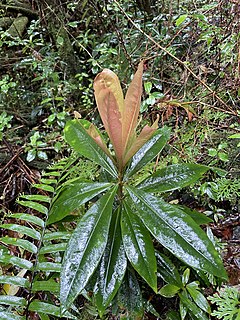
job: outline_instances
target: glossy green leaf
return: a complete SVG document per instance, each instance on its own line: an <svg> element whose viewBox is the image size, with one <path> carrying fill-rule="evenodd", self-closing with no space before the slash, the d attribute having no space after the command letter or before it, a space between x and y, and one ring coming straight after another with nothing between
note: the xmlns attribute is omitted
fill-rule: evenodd
<svg viewBox="0 0 240 320"><path fill-rule="evenodd" d="M9 263L15 266L17 266L21 268L29 270L32 269L33 265L32 262L29 261L12 255L7 254L7 255L2 254L1 256L0 254L0 262L4 264L9 264Z"/></svg>
<svg viewBox="0 0 240 320"><path fill-rule="evenodd" d="M26 317L19 316L13 313L1 310L0 311L0 319L3 320L26 320Z"/></svg>
<svg viewBox="0 0 240 320"><path fill-rule="evenodd" d="M5 238L0 238L0 241L6 244L17 246L22 248L28 251L33 253L37 253L37 247L33 244L27 240L25 240L18 238L13 238L3 237Z"/></svg>
<svg viewBox="0 0 240 320"><path fill-rule="evenodd" d="M129 267L125 275L124 280L120 288L117 298L119 307L129 316L129 319L139 319L139 320L143 318L144 310L143 305L143 301L140 287L139 286L137 279L135 275L134 270L132 270Z"/></svg>
<svg viewBox="0 0 240 320"><path fill-rule="evenodd" d="M57 240L61 239L65 240L69 240L69 239L71 235L69 232L64 231L60 232L61 231L57 232L49 232L44 234L43 240L46 241Z"/></svg>
<svg viewBox="0 0 240 320"><path fill-rule="evenodd" d="M52 293L56 293L58 294L60 290L60 284L56 282L52 279L45 281L37 281L33 282L32 287L32 291L35 292L44 291L48 291Z"/></svg>
<svg viewBox="0 0 240 320"><path fill-rule="evenodd" d="M172 284L168 284L164 285L159 291L159 294L167 298L171 298L175 296L179 291L180 289L179 287Z"/></svg>
<svg viewBox="0 0 240 320"><path fill-rule="evenodd" d="M40 250L40 254L52 253L57 252L61 252L66 250L67 243L56 243L58 244L53 244L47 245L41 248Z"/></svg>
<svg viewBox="0 0 240 320"><path fill-rule="evenodd" d="M182 15L181 15L177 18L176 23L177 28L179 26L184 22L185 22L186 18L187 20L188 14L184 14Z"/></svg>
<svg viewBox="0 0 240 320"><path fill-rule="evenodd" d="M48 214L48 208L43 205L33 201L26 201L18 200L17 203L21 205L26 207L31 208L46 215Z"/></svg>
<svg viewBox="0 0 240 320"><path fill-rule="evenodd" d="M199 290L198 284L194 282L187 284L186 288L193 300L199 308L200 308L204 311L210 314L211 313L211 309L209 304L207 300L204 296Z"/></svg>
<svg viewBox="0 0 240 320"><path fill-rule="evenodd" d="M183 285L182 284L181 278L177 268L175 266L169 258L163 254L158 252L156 253L158 269L158 274L165 282L176 286L180 288L182 288Z"/></svg>
<svg viewBox="0 0 240 320"><path fill-rule="evenodd" d="M38 217L28 214L22 213L18 213L14 214L11 214L10 216L11 218L15 218L26 221L32 223L33 223L43 228L45 224L43 220Z"/></svg>
<svg viewBox="0 0 240 320"><path fill-rule="evenodd" d="M161 199L150 194L137 189L128 187L128 190L137 210L139 211L139 215L145 225L157 240L178 258L194 268L207 271L209 273L222 278L227 279L227 276L221 260L218 253L204 231L185 213L176 207L165 202Z"/></svg>
<svg viewBox="0 0 240 320"><path fill-rule="evenodd" d="M71 237L65 253L61 275L61 279L60 300L64 308L68 309L71 305L79 293L83 290L91 276L97 267L107 243L108 235L112 212L112 207L114 198L117 191L117 187L115 187L103 196L87 211L78 224Z"/></svg>
<svg viewBox="0 0 240 320"><path fill-rule="evenodd" d="M199 320L207 320L209 319L203 311L193 302L185 295L181 293L178 293L179 296L181 301L184 306L188 311L189 312L194 316L194 319Z"/></svg>
<svg viewBox="0 0 240 320"><path fill-rule="evenodd" d="M126 202L124 202L124 207L123 209L121 223L122 235L125 251L129 260L134 268L140 275L149 285L157 293L157 265L152 240L150 236L149 232L145 227L139 217L134 213Z"/></svg>
<svg viewBox="0 0 240 320"><path fill-rule="evenodd" d="M22 195L21 194L21 199L24 199L32 201L38 201L50 203L51 199L50 197L42 195L36 194L38 195L33 194L29 195L24 195L26 194Z"/></svg>
<svg viewBox="0 0 240 320"><path fill-rule="evenodd" d="M170 135L170 131L168 128L164 127L165 128L158 129L150 139L150 140L145 143L136 153L133 157L131 162L126 172L126 177L130 177L131 176L142 168L148 163L156 157L158 153L160 153L163 148L168 140L169 140Z"/></svg>
<svg viewBox="0 0 240 320"><path fill-rule="evenodd" d="M181 320L179 313L176 311L172 310L166 313L168 314L166 314L167 318L165 319L170 320Z"/></svg>
<svg viewBox="0 0 240 320"><path fill-rule="evenodd" d="M112 185L109 183L91 183L86 182L82 183L76 182L72 182L71 184L67 184L60 193L57 198L53 203L50 210L48 219L47 224L50 224L61 220L65 217L71 212L96 196L108 189Z"/></svg>
<svg viewBox="0 0 240 320"><path fill-rule="evenodd" d="M15 224L3 224L2 223L1 228L14 231L19 233L22 234L26 235L34 239L39 240L41 239L41 234L37 231L34 229L28 227Z"/></svg>
<svg viewBox="0 0 240 320"><path fill-rule="evenodd" d="M39 312L55 316L60 318L62 316L61 313L60 307L58 307L56 306L45 302L34 300L34 301L30 303L29 308L30 311ZM64 317L66 317L70 319L75 319L77 320L77 317L74 316L68 312L66 312L65 314L64 312Z"/></svg>
<svg viewBox="0 0 240 320"><path fill-rule="evenodd" d="M95 162L101 166L107 171L114 177L117 177L117 172L115 167L112 161L104 152L87 132L77 119L76 120L68 121L65 127L65 136L68 143L73 147L75 151L79 153L85 157Z"/></svg>
<svg viewBox="0 0 240 320"><path fill-rule="evenodd" d="M33 184L32 187L34 187L38 189L40 189L48 192L52 192L52 193L54 192L54 188L52 186L43 184Z"/></svg>
<svg viewBox="0 0 240 320"><path fill-rule="evenodd" d="M208 224L212 222L214 221L203 213L197 211L189 208L185 206L177 205L178 208L183 211L187 214L199 225Z"/></svg>
<svg viewBox="0 0 240 320"><path fill-rule="evenodd" d="M127 264L127 259L125 253L121 235L120 220L121 209L119 208L113 215L110 228L108 242L102 258L97 271L98 275L97 281L95 289L95 302L99 312L99 315L102 316L105 310L115 295L119 288L121 284L126 270Z"/></svg>
<svg viewBox="0 0 240 320"><path fill-rule="evenodd" d="M0 277L0 283L10 284L13 285L21 287L28 288L30 285L29 281L26 279L22 277L16 276L9 276L3 275L1 276Z"/></svg>
<svg viewBox="0 0 240 320"><path fill-rule="evenodd" d="M49 272L60 272L61 270L61 263L45 262L39 262L38 264L37 262L36 269L39 270Z"/></svg>
<svg viewBox="0 0 240 320"><path fill-rule="evenodd" d="M175 165L171 165L165 168L158 170L148 178L145 179L138 187L143 190L149 192L163 192L170 191L185 187L196 182L203 174L210 169L206 166L195 164L177 164Z"/></svg>
<svg viewBox="0 0 240 320"><path fill-rule="evenodd" d="M0 302L1 306L3 304L13 306L19 306L23 307L26 306L26 302L27 303L25 298L13 296L5 295L0 295ZM2 319L1 317L0 319Z"/></svg>

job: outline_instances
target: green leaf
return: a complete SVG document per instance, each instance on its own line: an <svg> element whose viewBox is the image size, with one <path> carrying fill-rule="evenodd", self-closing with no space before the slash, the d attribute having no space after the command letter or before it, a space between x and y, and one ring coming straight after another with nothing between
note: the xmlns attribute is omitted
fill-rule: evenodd
<svg viewBox="0 0 240 320"><path fill-rule="evenodd" d="M9 263L15 266L17 266L24 269L31 270L33 266L32 262L29 261L15 256L10 255L6 254L8 255L1 254L3 255L0 255L0 262L5 264L9 264Z"/></svg>
<svg viewBox="0 0 240 320"><path fill-rule="evenodd" d="M179 291L180 289L179 287L172 284L168 284L164 285L159 291L159 294L163 296L163 297L170 298L174 297Z"/></svg>
<svg viewBox="0 0 240 320"><path fill-rule="evenodd" d="M49 192L54 192L54 188L52 186L41 184L32 184L32 188L33 187Z"/></svg>
<svg viewBox="0 0 240 320"><path fill-rule="evenodd" d="M29 308L30 311L38 312L47 314L55 316L60 318L62 316L60 308L54 305L40 301L34 300L34 301L30 303ZM77 319L78 318L72 315L68 312L66 312L65 314L64 312L64 317L66 317L70 319Z"/></svg>
<svg viewBox="0 0 240 320"><path fill-rule="evenodd" d="M165 192L174 190L185 187L196 182L203 174L209 170L208 166L204 166L196 164L177 164L175 165L171 165L163 169L157 171L148 178L147 178L142 182L140 183L139 188L145 191L152 192Z"/></svg>
<svg viewBox="0 0 240 320"><path fill-rule="evenodd" d="M121 223L122 235L125 251L129 260L134 268L140 275L149 285L157 293L157 265L152 240L148 231L142 223L138 216L134 213L132 211L128 204L124 201L124 210L123 208Z"/></svg>
<svg viewBox="0 0 240 320"><path fill-rule="evenodd" d="M6 295L0 295L0 304L3 304L13 306L22 306L22 307L26 306L26 299L21 297L12 296ZM2 319L1 317L0 319Z"/></svg>
<svg viewBox="0 0 240 320"><path fill-rule="evenodd" d="M172 262L168 257L161 253L156 253L158 268L158 274L165 282L176 286L177 287L181 288L183 287L180 275L177 268L175 266Z"/></svg>
<svg viewBox="0 0 240 320"><path fill-rule="evenodd" d="M26 207L31 208L46 215L48 214L48 208L43 205L33 201L27 201L17 200L17 203Z"/></svg>
<svg viewBox="0 0 240 320"><path fill-rule="evenodd" d="M45 224L43 220L38 217L28 214L21 213L17 213L15 214L11 214L10 216L11 218L15 218L33 223L43 228Z"/></svg>
<svg viewBox="0 0 240 320"><path fill-rule="evenodd" d="M207 300L201 292L199 291L198 284L197 284L193 282L188 284L187 284L186 288L192 298L198 307L202 309L204 311L210 314L211 313L211 309Z"/></svg>
<svg viewBox="0 0 240 320"><path fill-rule="evenodd" d="M36 156L37 150L36 149L32 149L28 151L26 159L29 163L30 162L34 160Z"/></svg>
<svg viewBox="0 0 240 320"><path fill-rule="evenodd" d="M187 308L188 312L190 312L194 317L194 319L199 320L207 320L209 319L201 309L194 303L188 298L187 298L185 294L179 293L178 294L183 305L183 306Z"/></svg>
<svg viewBox="0 0 240 320"><path fill-rule="evenodd" d="M59 252L65 251L66 249L67 244L65 243L56 243L58 244L53 244L47 245L41 248L40 250L40 254L44 254L48 253Z"/></svg>
<svg viewBox="0 0 240 320"><path fill-rule="evenodd" d="M22 277L16 276L8 276L2 275L4 276L0 276L0 283L9 284L21 287L28 288L30 285L29 281L26 279Z"/></svg>
<svg viewBox="0 0 240 320"><path fill-rule="evenodd" d="M48 159L48 156L46 152L44 151L38 150L37 152L37 156L39 159L46 160Z"/></svg>
<svg viewBox="0 0 240 320"><path fill-rule="evenodd" d="M39 240L41 239L41 234L37 231L34 229L28 227L15 224L3 224L2 223L1 228L14 231L19 233L22 234L26 235L34 239Z"/></svg>
<svg viewBox="0 0 240 320"><path fill-rule="evenodd" d="M164 127L162 128L157 130L154 134L136 153L133 157L131 162L126 172L126 177L130 177L131 176L138 171L157 156L161 151L169 139L170 135L170 131L168 127Z"/></svg>
<svg viewBox="0 0 240 320"><path fill-rule="evenodd" d="M111 218L113 201L117 190L117 186L109 191L103 196L87 211L78 224L71 237L65 253L61 275L61 279L60 300L64 308L68 309L71 305L79 293L83 290L91 276L97 267L107 243L109 229Z"/></svg>
<svg viewBox="0 0 240 320"><path fill-rule="evenodd" d="M44 241L57 240L61 239L68 240L69 240L69 239L71 235L69 232L64 231L60 232L60 231L58 232L49 232L44 234Z"/></svg>
<svg viewBox="0 0 240 320"><path fill-rule="evenodd" d="M110 175L116 178L117 176L117 172L115 166L112 161L103 151L94 140L87 132L80 122L76 119L77 120L68 121L65 127L65 136L68 143L73 147L75 151L79 153L83 156L95 162L101 166L107 171L108 171Z"/></svg>
<svg viewBox="0 0 240 320"><path fill-rule="evenodd" d="M108 242L99 266L98 270L98 276L96 286L94 290L95 292L95 302L99 312L100 317L103 315L106 308L114 297L119 288L121 284L126 270L127 264L127 259L125 253L121 235L120 220L121 209L119 207L113 215L110 228Z"/></svg>
<svg viewBox="0 0 240 320"><path fill-rule="evenodd" d="M71 212L78 208L83 204L90 200L101 193L107 190L112 185L109 183L87 183L72 182L71 184L67 184L60 193L57 198L53 203L50 210L48 219L47 224L54 223L61 220L65 217Z"/></svg>
<svg viewBox="0 0 240 320"><path fill-rule="evenodd" d="M26 320L26 319L25 315L24 317L16 315L16 314L9 312L0 310L0 319L3 320Z"/></svg>
<svg viewBox="0 0 240 320"><path fill-rule="evenodd" d="M229 161L228 154L224 152L220 152L219 151L218 156L221 161L228 162Z"/></svg>
<svg viewBox="0 0 240 320"><path fill-rule="evenodd" d="M39 262L38 264L37 262L36 269L39 270L49 272L60 272L61 270L61 263L45 262Z"/></svg>
<svg viewBox="0 0 240 320"><path fill-rule="evenodd" d="M33 253L37 253L37 247L33 244L31 243L27 240L22 239L18 238L13 238L3 237L5 238L0 238L0 241L6 244L17 246L22 248L28 251Z"/></svg>
<svg viewBox="0 0 240 320"><path fill-rule="evenodd" d="M141 290L134 272L135 271L130 269L129 267L125 275L124 280L120 288L117 298L120 309L124 310L127 315L130 317L125 319L142 319L143 317L144 311Z"/></svg>
<svg viewBox="0 0 240 320"><path fill-rule="evenodd" d="M21 195L21 198L24 199L34 201L36 200L37 201L45 202L50 203L51 199L50 197L42 195Z"/></svg>
<svg viewBox="0 0 240 320"><path fill-rule="evenodd" d="M195 210L193 210L185 206L177 205L178 208L183 211L187 214L199 225L208 224L212 222L214 221L203 213L199 212Z"/></svg>
<svg viewBox="0 0 240 320"><path fill-rule="evenodd" d="M161 199L150 194L137 189L128 187L128 190L141 219L149 230L158 241L178 258L194 268L206 271L209 273L227 280L226 272L220 258L212 243L202 229L185 213L176 207L165 202Z"/></svg>
<svg viewBox="0 0 240 320"><path fill-rule="evenodd" d="M178 27L179 26L187 19L188 15L189 14L186 14L179 16L177 20L176 21L176 26Z"/></svg>
<svg viewBox="0 0 240 320"><path fill-rule="evenodd" d="M44 291L48 291L52 293L56 293L58 294L60 290L60 284L56 282L52 279L45 281L37 281L33 282L32 286L32 290L33 292Z"/></svg>

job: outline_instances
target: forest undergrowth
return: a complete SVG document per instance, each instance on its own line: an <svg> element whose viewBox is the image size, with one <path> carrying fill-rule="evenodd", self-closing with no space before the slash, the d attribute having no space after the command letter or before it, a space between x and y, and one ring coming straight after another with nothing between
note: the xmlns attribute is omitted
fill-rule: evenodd
<svg viewBox="0 0 240 320"><path fill-rule="evenodd" d="M189 0L183 1L124 1L110 0L98 1L24 0L16 1L4 0L0 6L0 208L1 225L0 246L0 319L29 319L38 320L61 319L153 319L208 319L239 320L240 230L239 200L240 190L239 168L240 162L240 31L239 27L240 7L236 0L200 1ZM78 223L85 220L97 206L102 207L101 197L111 204L116 166L119 170L118 183L124 191L116 194L112 206L114 213L118 212L119 202L124 208L125 221L118 218L123 214L114 214L108 237L114 237L113 224L120 230L127 258L125 272L119 274L119 281L105 299L103 293L99 297L96 272L91 274L80 294L74 294L74 301L64 302L60 286L65 280L63 259ZM141 91L136 133L143 128L155 127L159 135L157 145L149 135L150 146L141 158L136 147L139 164L135 165L130 156L125 167L117 157L119 151L99 109L99 101L93 87L94 79L105 68L112 70L120 79L124 97L141 60L143 63L142 83L136 91L130 90L129 96ZM167 211L176 210L176 216L182 212L200 225L214 249L222 259L228 279L182 258L158 236L143 218L138 219L132 202L139 201L139 207L150 199L160 207L157 197L169 205ZM130 222L142 232L147 254L140 264L136 263L128 250L127 240L139 246L142 242L129 231ZM72 133L73 127L78 137L86 138L84 129L92 136L88 143L96 153L87 152L87 144L82 148L71 142L78 138ZM102 154L91 139L107 141ZM110 86L110 93L119 104L119 94L115 94L115 84ZM107 284L117 259L108 253L114 266L108 270ZM128 204L121 204L124 198L133 199ZM122 244L112 241L119 252ZM144 191L152 195L146 201ZM153 180L154 187L149 187L151 175ZM96 270L102 265L96 260ZM105 164L111 160L112 169ZM153 260L156 270L148 262ZM175 183L174 174L179 176ZM104 244L108 249L109 241ZM149 275L144 274L145 267ZM101 255L106 258L106 251Z"/></svg>

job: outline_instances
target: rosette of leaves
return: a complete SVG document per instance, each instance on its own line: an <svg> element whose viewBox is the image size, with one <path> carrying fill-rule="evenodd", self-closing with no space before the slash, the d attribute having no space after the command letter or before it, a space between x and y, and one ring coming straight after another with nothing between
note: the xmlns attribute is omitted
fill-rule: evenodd
<svg viewBox="0 0 240 320"><path fill-rule="evenodd" d="M173 165L157 171L136 185L132 177L159 154L168 140L170 135L169 129L165 127L158 129L157 119L151 127L146 125L137 137L137 126L141 100L143 64L141 61L124 98L118 76L109 69L104 69L95 79L94 84L95 96L99 112L106 131L110 139L112 150L108 148L98 129L92 124L84 120L75 119L68 122L65 128L65 137L67 141L76 152L100 166L103 173L99 182L75 180L66 184L53 203L50 211L49 224L60 221L81 205L93 199L93 203L80 220L70 239L65 252L61 273L60 298L62 310L69 309L78 295L84 292L90 285L93 290L93 299L101 317L117 293L121 296L123 286L125 294L130 296L132 292L137 291L136 279L133 270L140 275L157 294L157 263L152 238L156 239L159 243L187 265L197 270L204 271L221 278L226 278L226 273L221 260L212 243L191 214L181 207L165 202L158 194L187 186L195 182L207 171L208 167L196 164L185 164Z"/></svg>

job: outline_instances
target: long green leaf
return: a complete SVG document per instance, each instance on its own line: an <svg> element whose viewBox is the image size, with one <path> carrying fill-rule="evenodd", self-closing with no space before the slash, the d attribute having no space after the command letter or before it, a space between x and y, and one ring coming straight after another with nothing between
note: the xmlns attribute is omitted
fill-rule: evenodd
<svg viewBox="0 0 240 320"><path fill-rule="evenodd" d="M56 282L52 279L45 281L37 281L33 282L32 286L32 290L33 292L44 291L48 291L52 293L54 292L55 293L59 294L60 288L60 284Z"/></svg>
<svg viewBox="0 0 240 320"><path fill-rule="evenodd" d="M117 298L118 304L121 309L125 311L125 312L128 316L129 317L125 319L130 319L139 320L143 318L144 309L142 295L140 287L134 271L130 268L128 268L118 294Z"/></svg>
<svg viewBox="0 0 240 320"><path fill-rule="evenodd" d="M207 320L209 319L203 311L193 302L184 294L180 293L178 293L180 299L182 303L194 317L194 319L199 320Z"/></svg>
<svg viewBox="0 0 240 320"><path fill-rule="evenodd" d="M177 164L175 165L171 165L163 169L157 171L148 178L145 179L138 187L143 190L149 192L163 192L170 191L188 186L189 185L196 182L203 174L210 169L206 166L195 164Z"/></svg>
<svg viewBox="0 0 240 320"><path fill-rule="evenodd" d="M39 262L38 264L37 262L36 269L39 270L49 272L60 272L61 270L61 263L45 262Z"/></svg>
<svg viewBox="0 0 240 320"><path fill-rule="evenodd" d="M170 136L170 131L167 127L163 127L163 128L157 130L151 138L151 139L144 144L136 153L133 157L131 162L126 172L126 177L130 177L142 168L148 163L156 157L158 153L160 153L163 148L168 140Z"/></svg>
<svg viewBox="0 0 240 320"><path fill-rule="evenodd" d="M88 133L78 120L73 120L67 122L65 129L65 136L67 141L74 149L76 151L85 157L95 162L104 168L111 175L116 178L117 176L117 172L114 165L112 161L103 151Z"/></svg>
<svg viewBox="0 0 240 320"><path fill-rule="evenodd" d="M2 223L1 228L14 231L20 233L20 234L24 234L34 239L39 240L40 240L41 236L41 234L39 232L34 229L28 227L15 224L3 224Z"/></svg>
<svg viewBox="0 0 240 320"><path fill-rule="evenodd" d="M29 281L26 279L22 277L16 276L9 276L3 275L1 276L0 277L0 283L10 284L13 285L21 287L28 288L30 285Z"/></svg>
<svg viewBox="0 0 240 320"><path fill-rule="evenodd" d="M66 249L67 244L65 243L55 243L57 244L52 244L44 246L40 249L40 254L44 254L49 253L65 251Z"/></svg>
<svg viewBox="0 0 240 320"><path fill-rule="evenodd" d="M110 228L108 242L99 266L98 270L98 276L96 285L95 290L95 302L99 312L99 315L102 316L105 310L115 295L121 284L126 270L127 264L127 260L124 249L121 236L120 220L121 208L119 208L113 215Z"/></svg>
<svg viewBox="0 0 240 320"><path fill-rule="evenodd" d="M21 205L26 207L31 208L42 213L46 215L48 214L48 208L43 205L33 201L26 201L18 200L17 203Z"/></svg>
<svg viewBox="0 0 240 320"><path fill-rule="evenodd" d="M227 279L227 276L221 260L218 253L204 231L185 213L176 207L165 202L161 199L150 194L137 189L128 187L128 190L141 218L145 225L158 241L178 258L194 268L206 271L216 276Z"/></svg>
<svg viewBox="0 0 240 320"><path fill-rule="evenodd" d="M5 295L0 295L0 304L8 305L13 306L22 306L22 307L26 306L27 303L25 298L13 296ZM1 316L0 319L2 319Z"/></svg>
<svg viewBox="0 0 240 320"><path fill-rule="evenodd" d="M79 223L72 235L69 242L65 253L61 275L60 300L64 308L68 309L71 305L79 293L83 290L91 276L97 267L107 243L109 229L111 218L113 201L117 190L117 186L110 190L88 210Z"/></svg>
<svg viewBox="0 0 240 320"><path fill-rule="evenodd" d="M81 183L77 182L75 182L66 185L52 205L49 213L49 217L47 223L48 224L54 223L61 220L65 217L71 212L96 196L108 189L112 185L109 183L97 183L85 182Z"/></svg>
<svg viewBox="0 0 240 320"><path fill-rule="evenodd" d="M125 251L129 260L135 269L156 293L157 291L157 265L152 240L148 231L142 223L138 216L134 213L132 211L127 202L124 202L124 209L122 215L121 223L122 235Z"/></svg>
<svg viewBox="0 0 240 320"><path fill-rule="evenodd" d="M28 214L22 213L14 213L16 214L11 214L10 216L11 218L15 218L33 223L43 228L45 224L43 220L38 217Z"/></svg>
<svg viewBox="0 0 240 320"><path fill-rule="evenodd" d="M17 246L22 248L28 251L33 253L37 253L37 247L33 244L27 240L22 239L18 238L13 238L3 237L5 238L0 238L0 241L6 244Z"/></svg>
<svg viewBox="0 0 240 320"><path fill-rule="evenodd" d="M61 312L60 307L58 307L56 306L45 302L34 300L34 301L30 303L29 308L30 311L38 312L47 314L52 315L57 317L61 317ZM64 317L66 317L70 319L74 319L77 320L77 317L76 317L68 312L66 312L65 314L64 312Z"/></svg>
<svg viewBox="0 0 240 320"><path fill-rule="evenodd" d="M176 286L180 288L184 287L183 286L180 275L177 268L175 266L172 262L168 257L161 253L156 253L158 267L158 271L159 275L165 282Z"/></svg>
<svg viewBox="0 0 240 320"><path fill-rule="evenodd" d="M10 263L15 266L17 266L24 269L31 270L33 266L33 263L25 259L24 259L14 256L8 254L4 255L5 254L1 255L0 256L0 262L5 264L9 264Z"/></svg>
<svg viewBox="0 0 240 320"><path fill-rule="evenodd" d="M16 314L6 311L0 310L0 319L3 320L26 320L26 319L25 315L24 317L16 315Z"/></svg>

